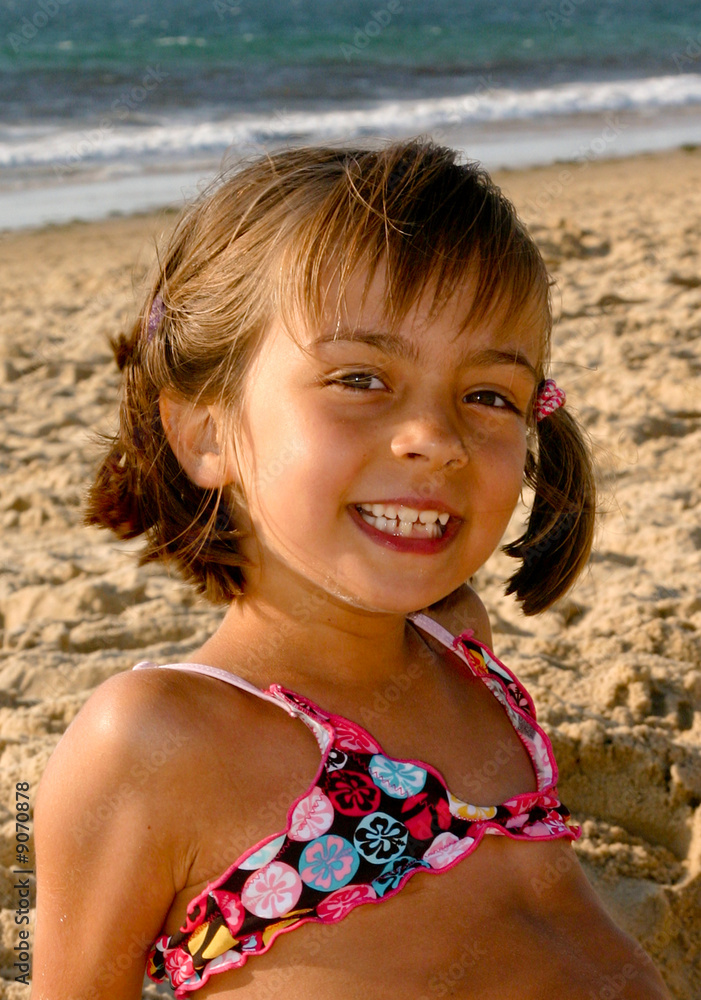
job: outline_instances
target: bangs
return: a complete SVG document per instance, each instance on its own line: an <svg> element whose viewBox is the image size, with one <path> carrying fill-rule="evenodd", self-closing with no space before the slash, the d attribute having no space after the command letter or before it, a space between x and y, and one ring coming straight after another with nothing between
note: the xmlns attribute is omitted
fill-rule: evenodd
<svg viewBox="0 0 701 1000"><path fill-rule="evenodd" d="M456 152L426 141L395 144L382 150L325 149L315 151L326 155L317 165L314 204L310 204L310 188L297 180L286 201L294 230L281 239L276 309L291 335L307 326L319 329L329 308L339 318L345 291L354 274L365 270L363 304L379 264L386 272L385 316L390 328L398 326L418 299L428 296L430 314L436 315L468 282L475 294L457 332L496 313L511 325L526 313L541 333L540 366L547 362L551 321L549 278L539 250L518 218L514 207L476 162L458 163ZM329 275L333 275L337 301L328 303ZM304 205L296 204L304 187Z"/></svg>

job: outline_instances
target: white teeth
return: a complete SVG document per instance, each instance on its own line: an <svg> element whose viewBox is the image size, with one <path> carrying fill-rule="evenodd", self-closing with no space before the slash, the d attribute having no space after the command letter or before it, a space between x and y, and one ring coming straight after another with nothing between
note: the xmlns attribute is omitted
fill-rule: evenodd
<svg viewBox="0 0 701 1000"><path fill-rule="evenodd" d="M370 512L370 505L358 505L362 516L365 521L384 533L405 537L426 538L440 538L444 532L437 522L438 515L434 512L434 520L426 522L417 519L414 521L395 518L388 518L383 515L375 516Z"/></svg>
<svg viewBox="0 0 701 1000"><path fill-rule="evenodd" d="M415 522L419 516L419 511L416 509L399 505L398 516L401 521Z"/></svg>
<svg viewBox="0 0 701 1000"><path fill-rule="evenodd" d="M426 524L431 524L435 523L438 519L439 515L436 511L432 511L423 511L419 512L419 522Z"/></svg>
<svg viewBox="0 0 701 1000"><path fill-rule="evenodd" d="M440 512L436 510L419 510L408 506L376 503L365 503L358 506L367 521L382 530L389 533L400 534L407 537L412 534L412 526L416 524L417 528L414 534L425 535L427 531L418 531L419 526L426 528L434 525L438 527L437 522L444 528L451 516L446 512Z"/></svg>

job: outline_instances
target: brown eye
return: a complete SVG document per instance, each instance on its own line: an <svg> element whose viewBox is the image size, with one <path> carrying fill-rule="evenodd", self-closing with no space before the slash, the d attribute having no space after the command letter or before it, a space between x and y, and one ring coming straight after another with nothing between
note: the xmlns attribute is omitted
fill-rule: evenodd
<svg viewBox="0 0 701 1000"><path fill-rule="evenodd" d="M507 401L504 396L492 390L477 390L463 397L465 402L477 402L483 405L494 408L513 408L512 404Z"/></svg>
<svg viewBox="0 0 701 1000"><path fill-rule="evenodd" d="M470 404L475 403L488 409L503 412L509 412L517 415L523 417L523 412L508 397L501 393L494 390L486 389L479 389L467 394L463 398L463 402Z"/></svg>
<svg viewBox="0 0 701 1000"><path fill-rule="evenodd" d="M344 388L357 391L377 391L378 388L382 389L387 388L379 376L371 372L351 372L328 380L328 384L338 385ZM372 385L374 381L378 385Z"/></svg>

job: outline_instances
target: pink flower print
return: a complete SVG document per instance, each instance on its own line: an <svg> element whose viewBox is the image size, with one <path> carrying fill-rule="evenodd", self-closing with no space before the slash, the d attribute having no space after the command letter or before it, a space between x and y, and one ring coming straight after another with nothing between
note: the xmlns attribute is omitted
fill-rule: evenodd
<svg viewBox="0 0 701 1000"><path fill-rule="evenodd" d="M533 733L531 743L535 757L536 768L538 773L539 787L547 787L552 784L554 773L547 746L541 734L537 731Z"/></svg>
<svg viewBox="0 0 701 1000"><path fill-rule="evenodd" d="M292 840L299 841L309 841L324 834L332 825L334 817L334 809L332 803L319 787L314 787L310 793L297 804L293 811L288 837Z"/></svg>
<svg viewBox="0 0 701 1000"><path fill-rule="evenodd" d="M362 816L375 811L380 802L381 796L380 788L364 773L346 770L329 776L327 784L327 790L333 806L340 814L350 816Z"/></svg>
<svg viewBox="0 0 701 1000"><path fill-rule="evenodd" d="M345 838L335 835L326 835L310 843L303 851L299 861L300 878L309 886L323 892L329 892L341 888L351 881L359 866L358 852Z"/></svg>
<svg viewBox="0 0 701 1000"><path fill-rule="evenodd" d="M532 823L524 825L522 832L527 836L538 837L550 837L563 831L567 827L559 820L547 819L536 821Z"/></svg>
<svg viewBox="0 0 701 1000"><path fill-rule="evenodd" d="M452 819L448 802L442 797L435 801L427 792L421 792L407 799L402 807L402 821L409 831L412 837L418 840L428 840L441 830L446 830L450 827Z"/></svg>
<svg viewBox="0 0 701 1000"><path fill-rule="evenodd" d="M225 890L211 890L210 895L215 901L224 919L231 934L235 935L242 925L245 914L239 895Z"/></svg>
<svg viewBox="0 0 701 1000"><path fill-rule="evenodd" d="M529 818L529 814L526 812L522 812L508 818L504 825L506 829L515 830L520 830L525 825Z"/></svg>
<svg viewBox="0 0 701 1000"><path fill-rule="evenodd" d="M534 792L532 795L520 795L506 801L502 804L511 811L512 815L528 814L532 809L545 804L542 796Z"/></svg>
<svg viewBox="0 0 701 1000"><path fill-rule="evenodd" d="M373 899L377 899L377 894L371 885L348 885L343 889L338 889L320 902L316 909L317 915L326 923L334 923L338 920L342 920L351 910L363 903L368 903Z"/></svg>
<svg viewBox="0 0 701 1000"><path fill-rule="evenodd" d="M240 897L246 909L257 916L269 919L281 917L293 909L299 899L303 887L298 873L290 866L283 862L275 861L255 872L245 881Z"/></svg>
<svg viewBox="0 0 701 1000"><path fill-rule="evenodd" d="M515 705L527 714L531 715L532 711L530 701L526 695L515 681L512 681L507 684L507 691Z"/></svg>
<svg viewBox="0 0 701 1000"><path fill-rule="evenodd" d="M169 950L165 954L165 966L166 972L174 989L179 987L195 973L192 957L181 947L177 947Z"/></svg>
<svg viewBox="0 0 701 1000"><path fill-rule="evenodd" d="M424 854L422 859L429 863L433 869L439 870L446 867L459 858L470 852L475 842L473 837L459 838L451 833L445 832L436 837L432 844Z"/></svg>
<svg viewBox="0 0 701 1000"><path fill-rule="evenodd" d="M221 955L216 957L209 961L207 969L211 972L215 971L220 972L239 967L245 964L247 958L237 951L230 949Z"/></svg>
<svg viewBox="0 0 701 1000"><path fill-rule="evenodd" d="M321 901L317 907L317 914L325 922L334 922L342 919L356 906L377 898L377 894L371 885L349 885L332 893Z"/></svg>
<svg viewBox="0 0 701 1000"><path fill-rule="evenodd" d="M335 737L334 744L337 748L347 751L357 751L365 753L376 753L381 752L381 748L372 737L358 726L354 725L346 719L334 718Z"/></svg>

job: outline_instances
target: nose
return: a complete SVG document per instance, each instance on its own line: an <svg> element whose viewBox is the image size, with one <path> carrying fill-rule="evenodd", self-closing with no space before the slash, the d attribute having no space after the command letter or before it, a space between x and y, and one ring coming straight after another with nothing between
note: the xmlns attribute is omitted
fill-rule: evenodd
<svg viewBox="0 0 701 1000"><path fill-rule="evenodd" d="M465 442L455 426L451 424L447 414L441 413L422 412L411 416L400 424L394 431L391 444L393 454L398 458L412 459L430 469L459 468L467 464L469 457Z"/></svg>

